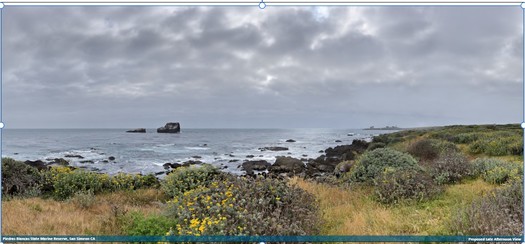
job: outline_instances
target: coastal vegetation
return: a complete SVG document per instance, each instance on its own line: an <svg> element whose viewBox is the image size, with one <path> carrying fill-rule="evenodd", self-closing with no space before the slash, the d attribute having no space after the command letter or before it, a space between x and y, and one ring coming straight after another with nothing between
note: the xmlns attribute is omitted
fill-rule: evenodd
<svg viewBox="0 0 525 244"><path fill-rule="evenodd" d="M353 144L326 149L324 155L298 168L294 166L299 161L290 159L276 166L269 166L268 174L249 174L240 176L227 173L207 164L177 167L161 180L152 175L119 174L111 175L92 172L65 166L56 166L39 170L24 163L7 158L2 158L3 233L8 235L49 234L148 235L397 235L401 234L420 235L523 235L523 131L517 124L507 125L487 125L453 126L405 130L376 136L369 142L356 140Z"/></svg>

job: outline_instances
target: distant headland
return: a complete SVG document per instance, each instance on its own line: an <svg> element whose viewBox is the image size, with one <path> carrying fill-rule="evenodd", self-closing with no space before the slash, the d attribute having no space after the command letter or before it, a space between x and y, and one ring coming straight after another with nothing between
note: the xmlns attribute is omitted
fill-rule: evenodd
<svg viewBox="0 0 525 244"><path fill-rule="evenodd" d="M377 127L377 128L373 126L368 127L370 128L366 128L363 130L401 130L404 129L396 126Z"/></svg>

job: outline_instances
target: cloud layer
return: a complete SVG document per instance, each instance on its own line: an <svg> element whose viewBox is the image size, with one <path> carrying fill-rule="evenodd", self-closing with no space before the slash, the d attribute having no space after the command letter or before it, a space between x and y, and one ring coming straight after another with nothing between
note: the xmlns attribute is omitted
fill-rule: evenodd
<svg viewBox="0 0 525 244"><path fill-rule="evenodd" d="M249 128L286 127L332 127L355 128L373 125L421 126L451 124L520 122L522 115L522 9L517 7L269 7L263 10L249 7L8 7L3 10L3 121L11 128L157 127L168 121L180 121L186 127L245 127Z"/></svg>

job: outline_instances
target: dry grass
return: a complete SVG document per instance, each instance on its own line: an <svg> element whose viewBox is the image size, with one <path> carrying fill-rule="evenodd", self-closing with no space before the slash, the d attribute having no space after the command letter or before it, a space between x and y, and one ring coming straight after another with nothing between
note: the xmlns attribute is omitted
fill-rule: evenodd
<svg viewBox="0 0 525 244"><path fill-rule="evenodd" d="M100 235L109 234L113 235L119 232L115 216L130 211L139 211L145 213L158 213L161 207L155 202L162 199L163 195L158 190L152 189L146 190L137 190L133 192L119 192L96 196L95 204L87 208L83 208L79 206L73 201L56 201L52 199L31 198L23 199L14 199L2 202L2 217L3 223L2 228L2 232L7 235L61 235L86 234L86 235L95 234Z"/></svg>
<svg viewBox="0 0 525 244"><path fill-rule="evenodd" d="M451 214L457 209L469 203L474 199L495 188L481 180L472 181L447 187L445 192L435 199L424 203L410 203L394 206L381 205L372 199L372 189L365 187L356 187L348 189L303 180L298 178L293 178L292 183L313 194L318 199L325 223L322 234L327 235L397 235L401 234L424 235L450 234L448 228Z"/></svg>

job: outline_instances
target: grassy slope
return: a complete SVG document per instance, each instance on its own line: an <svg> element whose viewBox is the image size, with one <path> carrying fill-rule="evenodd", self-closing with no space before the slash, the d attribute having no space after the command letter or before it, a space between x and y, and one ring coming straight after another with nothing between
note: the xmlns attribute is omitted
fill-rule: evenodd
<svg viewBox="0 0 525 244"><path fill-rule="evenodd" d="M429 202L421 203L407 203L402 205L392 206L381 205L372 199L372 189L367 187L357 187L351 190L325 184L302 180L298 178L293 178L292 183L315 195L319 201L325 223L323 230L323 235L374 235L405 234L428 235L450 234L447 228L450 215L454 213L456 209L469 203L476 198L494 189L496 187L480 180L473 180L448 187L445 192Z"/></svg>
<svg viewBox="0 0 525 244"><path fill-rule="evenodd" d="M97 195L94 204L87 208L82 208L74 200L70 201L56 201L52 199L43 199L38 197L34 198L14 199L2 202L2 233L9 235L29 235L33 234L42 235L95 234L99 235L104 234L113 235L118 234L117 221L116 215L131 211L137 211L149 214L160 212L160 206L155 203L163 198L162 193L158 190L149 189L145 190L126 191Z"/></svg>

